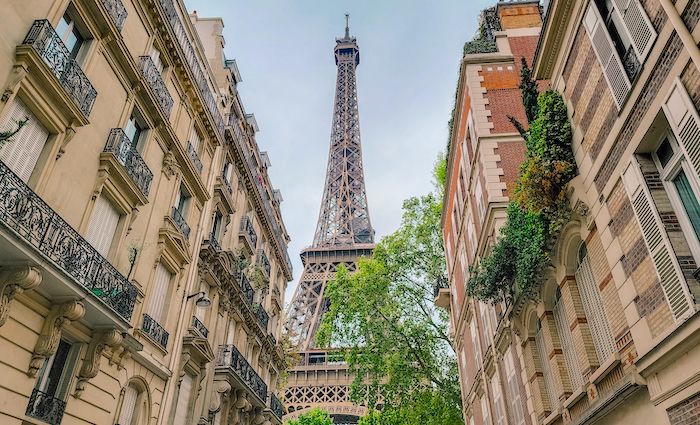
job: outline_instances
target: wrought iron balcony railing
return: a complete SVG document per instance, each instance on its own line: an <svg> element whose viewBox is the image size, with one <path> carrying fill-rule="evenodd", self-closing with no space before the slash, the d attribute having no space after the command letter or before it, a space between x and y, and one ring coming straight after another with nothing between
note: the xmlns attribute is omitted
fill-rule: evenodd
<svg viewBox="0 0 700 425"><path fill-rule="evenodd" d="M264 250L260 249L258 251L258 263L268 277L270 276L271 268L270 262Z"/></svg>
<svg viewBox="0 0 700 425"><path fill-rule="evenodd" d="M209 245L210 246L217 252L221 252L222 248L216 237L213 233L210 233L208 239L204 240L204 243Z"/></svg>
<svg viewBox="0 0 700 425"><path fill-rule="evenodd" d="M284 411L282 403L274 393L270 393L269 407L272 412L277 418L281 420L282 416L284 415Z"/></svg>
<svg viewBox="0 0 700 425"><path fill-rule="evenodd" d="M101 0L102 5L103 5L111 18L118 31L122 30L124 23L128 14L121 0Z"/></svg>
<svg viewBox="0 0 700 425"><path fill-rule="evenodd" d="M191 143L188 143L187 151L189 156L193 163L197 171L197 172L201 174L203 169L203 165L196 151Z"/></svg>
<svg viewBox="0 0 700 425"><path fill-rule="evenodd" d="M133 148L131 141L121 128L113 128L110 132L104 151L112 153L115 155L120 164L124 166L129 176L147 199L151 183L153 178L153 174L137 150Z"/></svg>
<svg viewBox="0 0 700 425"><path fill-rule="evenodd" d="M140 69L146 81L147 85L153 93L156 98L160 108L167 117L169 117L173 104L173 100L162 78L160 71L154 63L150 56L140 56Z"/></svg>
<svg viewBox="0 0 700 425"><path fill-rule="evenodd" d="M25 412L26 415L47 423L54 425L60 424L65 411L66 403L65 401L54 397L37 389L34 389L30 397L28 405Z"/></svg>
<svg viewBox="0 0 700 425"><path fill-rule="evenodd" d="M247 276L243 272L239 272L239 284L242 291L245 297L249 304L253 304L254 295L254 291Z"/></svg>
<svg viewBox="0 0 700 425"><path fill-rule="evenodd" d="M77 283L85 288L128 322L132 315L138 289L121 274L78 233L0 160L0 224L15 233L60 268Z"/></svg>
<svg viewBox="0 0 700 425"><path fill-rule="evenodd" d="M267 327L269 320L269 316L268 314L262 305L258 304L257 304L253 307L255 310L255 314L263 330L267 331Z"/></svg>
<svg viewBox="0 0 700 425"><path fill-rule="evenodd" d="M169 337L169 334L157 321L147 314L143 314L143 321L141 330L146 334L154 341L160 345L164 349L166 349Z"/></svg>
<svg viewBox="0 0 700 425"><path fill-rule="evenodd" d="M635 83L634 82L641 69L641 65L632 45L630 45L622 59L623 66L628 77L631 83Z"/></svg>
<svg viewBox="0 0 700 425"><path fill-rule="evenodd" d="M244 357L233 344L219 346L217 358L217 366L222 366L231 368L247 385L251 391L263 401L267 400L267 386L259 375L255 371Z"/></svg>
<svg viewBox="0 0 700 425"><path fill-rule="evenodd" d="M257 243L257 235L253 226L252 219L248 216L243 216L241 222L240 227L240 231L244 236L248 238L251 244L253 251Z"/></svg>
<svg viewBox="0 0 700 425"><path fill-rule="evenodd" d="M31 45L51 71L57 78L60 84L76 104L85 117L89 117L92 108L97 95L97 92L76 61L70 57L70 52L49 22L49 20L35 20L22 44Z"/></svg>
<svg viewBox="0 0 700 425"><path fill-rule="evenodd" d="M222 175L221 174L220 179L222 183L230 194L234 193L233 192L233 189L230 182L228 180L225 175Z"/></svg>
<svg viewBox="0 0 700 425"><path fill-rule="evenodd" d="M196 330L203 338L208 338L208 330L206 326L195 316L193 316L192 319L192 328Z"/></svg>
<svg viewBox="0 0 700 425"><path fill-rule="evenodd" d="M173 220L182 233L184 237L188 240L190 235L190 228L186 221L182 215L182 214L177 208L173 206L171 212L171 216Z"/></svg>

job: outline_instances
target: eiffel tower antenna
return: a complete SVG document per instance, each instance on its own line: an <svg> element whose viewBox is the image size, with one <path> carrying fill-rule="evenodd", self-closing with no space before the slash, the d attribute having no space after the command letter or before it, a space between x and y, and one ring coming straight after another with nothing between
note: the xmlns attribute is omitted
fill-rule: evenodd
<svg viewBox="0 0 700 425"><path fill-rule="evenodd" d="M346 23L345 30L345 39L349 39L350 38L349 27L349 14L345 14L345 19Z"/></svg>

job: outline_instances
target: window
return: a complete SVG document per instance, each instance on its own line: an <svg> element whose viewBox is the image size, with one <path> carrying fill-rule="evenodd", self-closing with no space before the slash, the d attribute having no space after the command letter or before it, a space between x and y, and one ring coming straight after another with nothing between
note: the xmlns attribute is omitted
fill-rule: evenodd
<svg viewBox="0 0 700 425"><path fill-rule="evenodd" d="M495 373L490 379L491 387L493 395L494 415L494 425L506 425L506 419L505 406L498 377Z"/></svg>
<svg viewBox="0 0 700 425"><path fill-rule="evenodd" d="M476 368L479 369L481 368L481 348L479 344L475 318L472 318L470 325L470 330L471 342L473 349L474 356Z"/></svg>
<svg viewBox="0 0 700 425"><path fill-rule="evenodd" d="M488 346L492 345L496 327L495 314L491 305L479 301L479 307L481 320L483 328L483 332L482 334L484 346L488 347Z"/></svg>
<svg viewBox="0 0 700 425"><path fill-rule="evenodd" d="M541 367L546 389L546 395L543 394L544 401L548 402L551 409L555 408L558 400L555 388L552 374L549 362L549 358L540 321L538 319L535 338L535 342L537 351L537 356L540 362Z"/></svg>
<svg viewBox="0 0 700 425"><path fill-rule="evenodd" d="M228 324L228 331L226 335L226 345L230 345L234 344L235 337L236 323L234 320L230 320Z"/></svg>
<svg viewBox="0 0 700 425"><path fill-rule="evenodd" d="M231 162L226 162L222 171L222 175L223 177L229 185L232 183L233 171L233 166Z"/></svg>
<svg viewBox="0 0 700 425"><path fill-rule="evenodd" d="M116 425L134 425L138 423L137 403L140 393L133 382L125 387L122 401L121 410Z"/></svg>
<svg viewBox="0 0 700 425"><path fill-rule="evenodd" d="M507 385L512 418L514 423L513 425L522 425L525 423L525 419L517 376L515 365L517 361L516 357L512 348L509 347L504 356L504 363L507 380Z"/></svg>
<svg viewBox="0 0 700 425"><path fill-rule="evenodd" d="M571 380L572 390L579 389L583 384L583 378L577 358L570 326L566 316L565 303L561 295L561 290L557 286L555 295L554 318L560 342L565 359L565 363Z"/></svg>
<svg viewBox="0 0 700 425"><path fill-rule="evenodd" d="M192 375L185 373L182 379L178 396L173 424L176 425L186 425L189 414L189 408L192 389L194 380Z"/></svg>
<svg viewBox="0 0 700 425"><path fill-rule="evenodd" d="M615 350L614 340L612 334L602 303L602 298L595 280L587 251L586 245L582 242L579 248L577 259L577 268L575 276L576 283L580 293L589 328L591 332L599 364L603 364Z"/></svg>
<svg viewBox="0 0 700 425"><path fill-rule="evenodd" d="M180 213L180 215L184 217L188 207L191 196L184 186L182 184L177 194L174 206L176 210Z"/></svg>
<svg viewBox="0 0 700 425"><path fill-rule="evenodd" d="M479 219L481 221L483 220L486 212L485 204L484 203L482 187L480 182L478 182L476 186L475 192L475 196L477 204Z"/></svg>
<svg viewBox="0 0 700 425"><path fill-rule="evenodd" d="M147 310L147 314L157 322L160 324L164 323L167 317L166 304L166 300L168 297L170 283L173 277L172 273L161 263L157 265L153 282L153 286Z"/></svg>
<svg viewBox="0 0 700 425"><path fill-rule="evenodd" d="M75 59L84 43L86 38L84 37L76 26L76 22L73 18L73 12L66 11L59 22L56 31L59 36L68 50L70 55L70 58Z"/></svg>
<svg viewBox="0 0 700 425"><path fill-rule="evenodd" d="M189 141L193 149L196 153L199 153L201 143L201 139L197 131L193 128L190 135L190 139Z"/></svg>
<svg viewBox="0 0 700 425"><path fill-rule="evenodd" d="M120 214L106 197L102 195L97 198L87 230L86 239L103 257L107 257L115 235L120 218Z"/></svg>
<svg viewBox="0 0 700 425"><path fill-rule="evenodd" d="M60 340L58 347L54 355L46 360L39 375L35 389L49 396L59 399L66 399L78 353L78 346L70 343L64 340Z"/></svg>
<svg viewBox="0 0 700 425"><path fill-rule="evenodd" d="M222 225L223 217L221 213L217 211L215 214L212 227L211 237L217 240L218 241L220 241L222 234L221 236L222 230Z"/></svg>
<svg viewBox="0 0 700 425"><path fill-rule="evenodd" d="M154 64L161 74L165 68L161 57L161 53L159 49L154 46L151 49L151 52L149 56L150 56Z"/></svg>
<svg viewBox="0 0 700 425"><path fill-rule="evenodd" d="M6 114L0 123L0 131L13 131L17 128L18 122L26 120L25 125L7 142L0 149L0 160L25 182L29 181L43 148L49 136L49 132L30 111L19 98L15 98L9 106Z"/></svg>
<svg viewBox="0 0 700 425"><path fill-rule="evenodd" d="M137 150L139 143L144 132L145 132L146 126L142 124L142 120L140 119L135 111L130 117L125 127L124 131L126 135L130 140L132 149Z"/></svg>
<svg viewBox="0 0 700 425"><path fill-rule="evenodd" d="M486 395L482 396L480 400L482 416L484 425L491 425L491 423L489 411L489 404Z"/></svg>
<svg viewBox="0 0 700 425"><path fill-rule="evenodd" d="M628 50L631 45L631 40L624 28L624 24L620 15L616 10L612 0L594 0L597 6L603 21L605 27L620 58L624 59Z"/></svg>

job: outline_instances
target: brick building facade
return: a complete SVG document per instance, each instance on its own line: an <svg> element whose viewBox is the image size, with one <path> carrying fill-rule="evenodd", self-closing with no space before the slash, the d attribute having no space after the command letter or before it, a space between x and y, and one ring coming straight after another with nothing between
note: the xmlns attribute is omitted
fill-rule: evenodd
<svg viewBox="0 0 700 425"><path fill-rule="evenodd" d="M449 308L459 363L466 423L483 424L637 423L676 424L698 423L700 384L700 314L700 284L696 278L700 256L700 156L697 152L700 145L700 50L700 0L657 1L552 0L542 9L543 23L539 39L511 41L524 30L512 28L513 17L538 3L502 2L495 7L503 30L495 33L497 51L464 55L458 94L458 108L450 147L443 227L450 274L450 289L439 292L436 302ZM495 96L484 86L494 81L483 68L495 66L505 52L534 53L533 74L564 96L574 135L572 146L579 172L570 185L571 220L565 225L550 255L553 265L535 301L516 300L508 305L488 306L465 296L468 266L477 263L497 237L499 224L503 222L508 190L518 172L507 172L517 160L517 149L489 149L495 131L502 128L498 116L500 108L512 108L513 98L500 91ZM470 178L462 185L462 170L471 167ZM470 64L478 59L481 71L470 71ZM478 182L488 182L488 191L479 190ZM504 50L500 39L508 39L510 50ZM509 136L499 133L496 144ZM476 165L470 157L476 151Z"/></svg>

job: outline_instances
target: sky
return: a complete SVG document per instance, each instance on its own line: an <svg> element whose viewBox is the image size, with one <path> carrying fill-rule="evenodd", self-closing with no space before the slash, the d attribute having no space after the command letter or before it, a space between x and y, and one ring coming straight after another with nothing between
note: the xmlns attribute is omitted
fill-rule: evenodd
<svg viewBox="0 0 700 425"><path fill-rule="evenodd" d="M291 238L289 252L294 268L294 280L287 286L286 303L290 301L303 268L299 256L300 251L312 243L320 206L328 155L336 73L333 52L336 38L344 34L344 13L350 13L350 33L357 38L361 60L357 73L357 81L365 179L371 220L377 241L400 225L402 200L433 190L432 168L437 154L445 148L463 44L475 35L479 11L493 4L496 0L352 0L184 0L189 12L196 10L200 17L220 16L224 21L225 52L228 59L236 59L242 78L238 87L247 113L254 113L260 130L256 137L260 150L269 152L272 167L268 170L273 186L281 190L283 219Z"/></svg>

